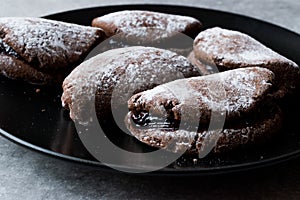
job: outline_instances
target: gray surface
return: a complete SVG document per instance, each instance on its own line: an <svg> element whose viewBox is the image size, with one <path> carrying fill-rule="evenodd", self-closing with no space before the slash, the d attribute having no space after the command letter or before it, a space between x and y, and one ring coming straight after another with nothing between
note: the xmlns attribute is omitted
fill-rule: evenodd
<svg viewBox="0 0 300 200"><path fill-rule="evenodd" d="M113 1L105 0L32 0L1 0L0 16L40 16L48 14L67 10L90 7L109 5L131 4L160 3L193 6L227 11L250 16L268 21L293 30L299 33L300 31L300 16L299 12L300 6L300 1L296 0L266 0L262 1L258 0L222 0L224 1L216 0L180 0L182 1L166 0L162 1L158 0L143 1L137 0L117 0Z"/></svg>
<svg viewBox="0 0 300 200"><path fill-rule="evenodd" d="M64 161L31 151L12 143L0 136L0 199L107 199L193 199L197 198L204 199L300 199L300 174L299 170L300 160L296 160L285 165L270 169L224 176L182 178L174 177L147 177L103 172L94 168ZM216 1L204 0L199 2L195 0L182 0L179 4L223 10L242 14L262 19L282 26L300 33L300 2L293 0L270 0L266 1L254 0L236 1L238 0ZM65 0L1 0L0 16L39 16L60 11L77 8L126 3L144 3L140 1L119 1ZM175 4L171 1L165 0L164 3ZM157 0L146 3L162 2Z"/></svg>

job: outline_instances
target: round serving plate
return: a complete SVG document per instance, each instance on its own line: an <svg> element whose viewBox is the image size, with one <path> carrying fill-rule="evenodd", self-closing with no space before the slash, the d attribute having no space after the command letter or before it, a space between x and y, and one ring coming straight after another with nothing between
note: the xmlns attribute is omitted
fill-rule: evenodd
<svg viewBox="0 0 300 200"><path fill-rule="evenodd" d="M63 89L59 88L31 85L23 82L10 80L1 75L0 80L0 134L17 143L46 154L61 158L78 162L84 164L92 165L101 169L108 169L105 165L99 162L90 155L78 137L75 127L66 110L62 108L60 98ZM224 28L240 31L248 34L274 50L299 64L300 64L299 48L300 44L300 35L275 25L256 19L235 14L218 11L214 10L190 7L163 5L124 5L120 6L112 6L91 8L71 11L45 16L44 18L85 25L90 25L92 20L96 17L109 13L122 10L148 10L190 16L197 18L203 23L204 29L217 26ZM299 113L300 108L297 104L298 97L295 97L283 105L285 110L284 127L281 134L264 144L256 147L220 155L210 155L203 159L198 159L195 164L193 157L184 156L180 158L172 164L161 170L153 172L151 174L194 175L203 175L219 173L225 173L268 166L295 158L300 155L300 137L299 130L297 126L297 118L292 117L294 113ZM117 143L127 149L131 149L138 150L142 152L149 147L142 144L132 137L118 137Z"/></svg>

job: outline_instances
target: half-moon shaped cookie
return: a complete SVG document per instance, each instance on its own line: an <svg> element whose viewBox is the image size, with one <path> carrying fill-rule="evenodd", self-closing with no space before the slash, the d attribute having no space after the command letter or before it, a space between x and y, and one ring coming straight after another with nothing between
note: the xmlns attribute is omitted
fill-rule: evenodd
<svg viewBox="0 0 300 200"><path fill-rule="evenodd" d="M101 29L97 28L83 26L39 18L0 18L0 74L4 75L10 78L27 81L36 84L61 84L66 76L74 67L80 63L96 44L100 43L105 37L104 33Z"/></svg>
<svg viewBox="0 0 300 200"><path fill-rule="evenodd" d="M196 67L190 64L186 58L170 51L151 47L137 47L121 48L107 51L86 61L73 70L71 74L64 80L62 100L64 106L70 109L70 116L74 121L84 125L87 125L95 120L90 117L93 110L93 106L95 105L98 118L106 118L112 107L118 107L123 102L127 110L127 100L134 94L154 87L158 85L178 79L196 76L200 75ZM112 96L116 100L112 105Z"/></svg>
<svg viewBox="0 0 300 200"><path fill-rule="evenodd" d="M149 11L131 10L126 10L108 14L94 19L92 25L103 29L108 37L112 36L119 33L125 33L128 37L132 36L136 36L143 40L160 40L164 38L170 38L174 36L178 33L182 33L187 35L191 37L195 37L199 32L202 26L200 21L192 17L176 15L156 12ZM154 38L148 36L147 28L151 28L155 29L164 30L164 34L158 35ZM144 33L142 32L144 29Z"/></svg>
<svg viewBox="0 0 300 200"><path fill-rule="evenodd" d="M150 11L132 10L126 10L108 14L94 19L91 26L102 28L108 37L110 37L108 44L105 45L107 49L138 45L147 46L152 46L175 51L181 55L185 55L192 50L192 42L196 35L200 32L202 25L200 21L192 17L170 14Z"/></svg>
<svg viewBox="0 0 300 200"><path fill-rule="evenodd" d="M237 31L232 31L216 27L200 32L194 41L194 48L193 53L189 56L189 60L195 65L199 65L200 69L206 66L216 66L220 71L233 70L231 69L257 66L267 68L274 72L276 76L276 81L275 86L279 88L278 93L280 97L281 97L296 86L299 81L299 73L300 73L298 65L292 61L280 55L248 35Z"/></svg>
<svg viewBox="0 0 300 200"><path fill-rule="evenodd" d="M281 124L281 109L277 107L272 98L272 91L274 79L274 75L269 69L255 67L232 70L216 74L177 80L161 85L149 90L136 94L128 102L128 107L130 111L127 116L125 122L132 135L142 142L149 145L160 148L166 148L171 151L176 152L186 149L188 153L201 153L205 150L205 146L211 142L210 140L217 137L216 143L213 148L213 152L222 152L262 141L270 137L280 130ZM208 129L209 124L216 123L220 120L225 113L226 115L225 121L220 133L214 131L214 129ZM213 122L212 113L219 116L215 117Z"/></svg>

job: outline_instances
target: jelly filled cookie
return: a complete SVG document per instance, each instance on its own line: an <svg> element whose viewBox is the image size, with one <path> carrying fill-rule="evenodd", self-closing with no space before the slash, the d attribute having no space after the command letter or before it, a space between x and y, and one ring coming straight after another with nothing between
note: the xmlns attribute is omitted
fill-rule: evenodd
<svg viewBox="0 0 300 200"><path fill-rule="evenodd" d="M272 99L272 93L274 78L274 73L267 69L256 67L237 69L211 75L176 80L156 87L152 89L134 95L128 102L128 107L130 111L125 120L127 127L134 136L143 143L160 148L166 148L171 151L175 152L187 150L187 153L203 153L206 149L208 144L211 144L215 139L215 143L212 149L215 152L225 152L243 146L250 144L257 143L269 138L280 130L282 121L281 110ZM208 129L209 124L218 123L224 118L224 123L220 130Z"/></svg>
<svg viewBox="0 0 300 200"><path fill-rule="evenodd" d="M104 32L100 29L55 21L38 18L0 18L0 74L4 75L10 78L27 81L36 84L61 84L64 79L72 69L81 62L94 46L102 41L105 37Z"/></svg>
<svg viewBox="0 0 300 200"><path fill-rule="evenodd" d="M178 79L200 75L196 67L190 64L186 58L170 51L151 47L134 47L121 48L107 51L86 61L79 66L64 80L62 100L64 106L70 110L70 117L78 123L87 125L96 119L90 118L94 104L98 118L106 118L111 109L115 109L123 103L126 109L124 115L128 112L127 107L127 100L134 94L154 87L158 85ZM111 103L114 95L115 102Z"/></svg>
<svg viewBox="0 0 300 200"><path fill-rule="evenodd" d="M192 50L192 43L193 39L199 32L202 26L200 21L192 17L155 12L134 10L127 10L112 13L99 17L93 20L92 25L103 29L108 37L113 37L109 41L106 48L115 48L135 45L152 46L172 50L180 54L187 54L188 50Z"/></svg>
<svg viewBox="0 0 300 200"><path fill-rule="evenodd" d="M258 66L270 69L276 76L275 86L279 88L278 95L281 97L292 90L299 83L299 68L297 64L273 51L251 37L241 32L222 29L217 27L215 28L211 28L199 33L194 42L194 48L193 53L189 56L189 60L195 65L198 65L200 69L206 66L210 67L205 69L209 72L211 72L211 66L216 66L219 71L224 71L239 68Z"/></svg>

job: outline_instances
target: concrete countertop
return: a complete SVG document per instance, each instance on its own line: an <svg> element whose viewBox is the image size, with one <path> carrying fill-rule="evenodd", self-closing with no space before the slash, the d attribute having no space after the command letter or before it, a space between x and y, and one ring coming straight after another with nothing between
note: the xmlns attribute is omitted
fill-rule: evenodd
<svg viewBox="0 0 300 200"><path fill-rule="evenodd" d="M27 149L11 142L0 136L0 200L15 199L91 199L300 199L300 158L279 166L245 173L202 177L162 177L136 176L125 174L107 172L99 169L50 157ZM198 0L183 0L178 3L169 0L165 0L164 4L186 5L227 11L241 14L261 19L285 27L300 34L300 1L290 0L269 0L265 1L255 0L244 0L240 1L232 0L222 1ZM1 0L0 17L7 16L41 16L66 10L97 6L137 3L145 3L145 2L133 0L127 1L68 0L12 0ZM153 0L146 3L161 3L157 0Z"/></svg>

